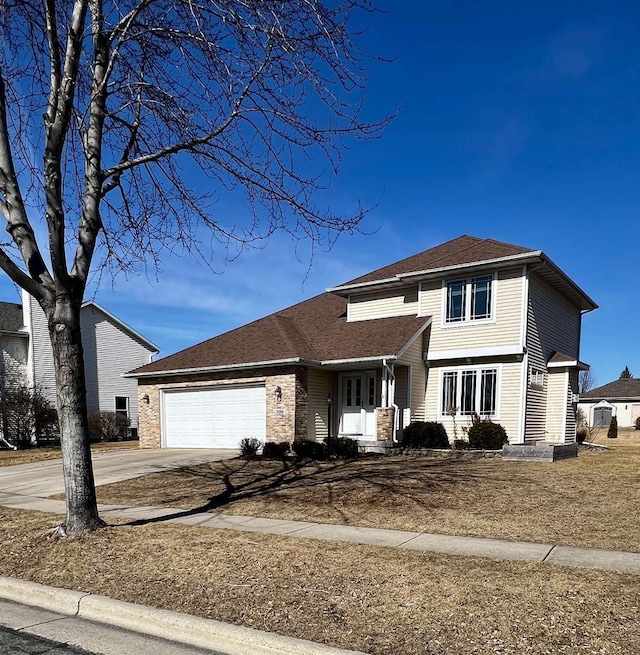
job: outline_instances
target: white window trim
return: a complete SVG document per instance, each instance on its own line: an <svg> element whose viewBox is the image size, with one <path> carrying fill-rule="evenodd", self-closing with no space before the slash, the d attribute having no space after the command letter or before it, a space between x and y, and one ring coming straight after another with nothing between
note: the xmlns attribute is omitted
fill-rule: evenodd
<svg viewBox="0 0 640 655"><path fill-rule="evenodd" d="M125 398L126 400L126 410L127 414L126 415L129 420L131 418L130 411L131 404L130 403L130 398L127 396L114 396L114 412L116 413L120 413L123 411L117 409L116 399L119 398Z"/></svg>
<svg viewBox="0 0 640 655"><path fill-rule="evenodd" d="M477 379L476 400L478 400L481 390L481 371L492 370L496 370L496 403L495 414L489 417L491 420L500 421L502 364L496 363L495 364L473 365L466 365L440 368L438 379L438 420L453 422L453 418L448 414L442 412L442 396L444 388L444 374L448 372L456 372L458 376L457 380L456 401L459 406L460 404L462 390L461 379L461 375L463 371L476 371L478 375ZM470 415L462 415L458 412L455 416L455 421L466 421L471 419ZM485 415L479 414L480 418L486 418Z"/></svg>
<svg viewBox="0 0 640 655"><path fill-rule="evenodd" d="M535 390L544 390L546 382L546 371L540 368L533 366L529 366L528 377L528 387Z"/></svg>
<svg viewBox="0 0 640 655"><path fill-rule="evenodd" d="M497 272L491 273L484 273L467 276L459 276L453 277L443 280L442 285L441 312L441 327L447 329L453 328L468 327L472 325L476 325L491 324L496 322L497 298ZM471 311L472 283L473 278L486 277L492 277L491 284L491 314L490 318L474 319L470 318ZM448 282L464 281L466 285L465 298L465 320L447 322L447 318Z"/></svg>

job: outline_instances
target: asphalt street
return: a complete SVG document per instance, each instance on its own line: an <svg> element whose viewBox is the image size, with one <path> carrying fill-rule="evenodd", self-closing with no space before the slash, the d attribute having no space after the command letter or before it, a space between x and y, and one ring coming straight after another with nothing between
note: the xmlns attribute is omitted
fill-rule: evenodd
<svg viewBox="0 0 640 655"><path fill-rule="evenodd" d="M88 651L83 650L28 634L16 631L0 626L0 652L3 655L43 655L47 654L58 655L99 655Z"/></svg>

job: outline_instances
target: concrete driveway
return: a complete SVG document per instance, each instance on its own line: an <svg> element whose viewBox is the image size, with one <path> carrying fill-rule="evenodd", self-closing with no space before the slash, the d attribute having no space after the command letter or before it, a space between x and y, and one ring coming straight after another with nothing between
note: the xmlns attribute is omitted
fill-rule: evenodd
<svg viewBox="0 0 640 655"><path fill-rule="evenodd" d="M96 485L107 484L137 477L150 473L165 471L180 467L233 458L240 453L235 450L188 449L139 449L97 453L93 453L93 463ZM0 467L0 491L18 495L44 497L64 492L61 460L57 459L28 464Z"/></svg>

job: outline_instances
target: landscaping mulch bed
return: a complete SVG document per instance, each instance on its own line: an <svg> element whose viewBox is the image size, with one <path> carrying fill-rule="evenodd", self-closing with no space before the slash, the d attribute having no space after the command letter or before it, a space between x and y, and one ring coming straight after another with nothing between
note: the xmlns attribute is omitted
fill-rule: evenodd
<svg viewBox="0 0 640 655"><path fill-rule="evenodd" d="M410 455L368 457L360 460L317 463L229 460L145 476L98 488L99 502L113 504L158 505L282 519L347 524L425 532L509 539L640 552L640 432L630 433L608 442L609 451L581 449L579 457L551 463L509 462L498 459L439 459Z"/></svg>
<svg viewBox="0 0 640 655"><path fill-rule="evenodd" d="M378 655L423 655L603 653L620 655L640 652L640 577L539 564L416 553L392 549L172 525L115 526L81 537L49 541L43 535L57 520L52 515L0 508L0 573L44 583L193 614Z"/></svg>

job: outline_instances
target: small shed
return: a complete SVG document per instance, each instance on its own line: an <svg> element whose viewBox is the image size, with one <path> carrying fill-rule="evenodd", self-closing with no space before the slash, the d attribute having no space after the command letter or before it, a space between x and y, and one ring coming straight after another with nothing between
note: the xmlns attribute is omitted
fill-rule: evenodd
<svg viewBox="0 0 640 655"><path fill-rule="evenodd" d="M640 379L630 378L626 379L619 379L597 388L581 394L578 409L582 410L585 418L589 425L596 427L605 427L610 424L611 418L615 416L619 427L636 427L636 422L640 417Z"/></svg>

